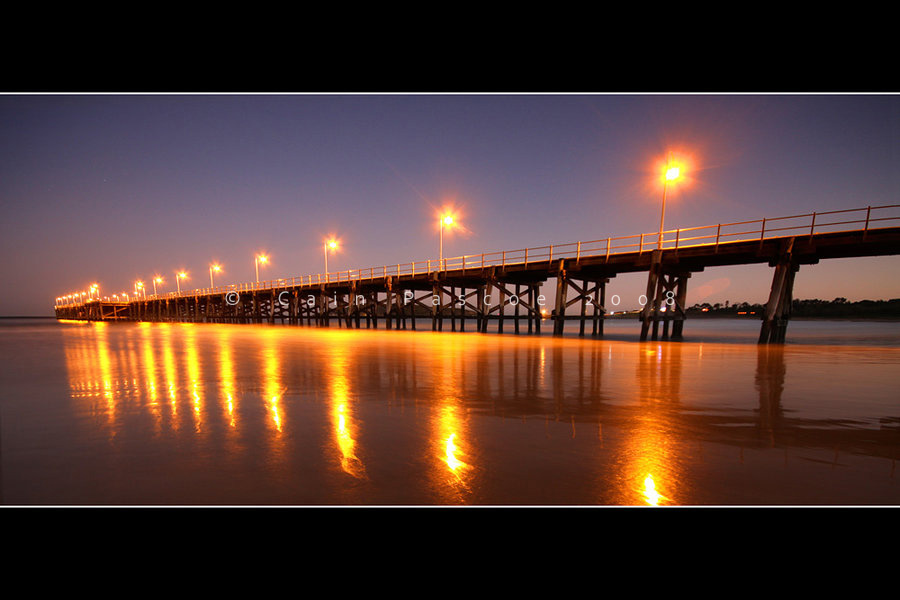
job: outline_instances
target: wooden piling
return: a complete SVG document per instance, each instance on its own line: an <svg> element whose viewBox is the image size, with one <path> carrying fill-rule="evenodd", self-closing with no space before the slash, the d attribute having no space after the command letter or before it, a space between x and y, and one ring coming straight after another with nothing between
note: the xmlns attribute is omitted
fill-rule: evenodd
<svg viewBox="0 0 900 600"><path fill-rule="evenodd" d="M775 265L775 270L768 300L766 306L758 342L760 344L784 344L787 325L791 314L792 292L795 276L799 268L798 264L793 261L792 254L795 238L790 238L783 246L780 258Z"/></svg>

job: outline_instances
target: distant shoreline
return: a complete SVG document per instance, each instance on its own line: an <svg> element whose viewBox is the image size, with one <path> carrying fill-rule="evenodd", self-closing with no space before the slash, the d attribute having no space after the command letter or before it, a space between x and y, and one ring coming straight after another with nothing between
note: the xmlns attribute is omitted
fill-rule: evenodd
<svg viewBox="0 0 900 600"><path fill-rule="evenodd" d="M874 321L895 322L900 321L900 316L887 316L848 315L844 316L791 316L789 321ZM740 320L761 321L761 315L711 314L702 313L704 314L688 313L686 321L699 320L716 320L721 319ZM605 320L630 320L639 318L636 313L631 313L622 315L618 314L607 316ZM586 321L590 321L589 315Z"/></svg>

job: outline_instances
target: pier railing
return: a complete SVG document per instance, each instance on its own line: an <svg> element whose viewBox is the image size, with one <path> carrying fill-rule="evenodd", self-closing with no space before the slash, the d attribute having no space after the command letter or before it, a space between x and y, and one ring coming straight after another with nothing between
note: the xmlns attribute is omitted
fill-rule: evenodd
<svg viewBox="0 0 900 600"><path fill-rule="evenodd" d="M277 289L307 285L372 280L388 277L409 277L436 272L473 270L488 267L501 267L551 261L563 258L579 260L585 258L609 257L620 254L649 252L658 249L669 250L702 246L719 246L738 242L759 241L781 237L812 236L823 233L864 232L881 227L900 225L900 204L888 205L813 213L669 230L587 241L492 252L448 258L419 261L253 282L142 296L134 300L186 297L226 293ZM83 300L69 305L84 304Z"/></svg>

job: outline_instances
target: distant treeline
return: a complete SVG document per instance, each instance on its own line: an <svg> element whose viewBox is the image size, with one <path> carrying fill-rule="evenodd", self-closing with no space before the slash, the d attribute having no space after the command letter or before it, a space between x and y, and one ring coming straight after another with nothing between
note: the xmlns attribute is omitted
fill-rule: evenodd
<svg viewBox="0 0 900 600"><path fill-rule="evenodd" d="M866 300L851 302L844 298L840 297L830 301L818 299L793 300L792 307L792 317L823 317L846 318L900 318L900 298L887 300ZM686 311L690 316L760 316L766 307L762 304L751 304L746 302L733 304L727 301L723 304L718 303L712 304L706 303L693 305Z"/></svg>

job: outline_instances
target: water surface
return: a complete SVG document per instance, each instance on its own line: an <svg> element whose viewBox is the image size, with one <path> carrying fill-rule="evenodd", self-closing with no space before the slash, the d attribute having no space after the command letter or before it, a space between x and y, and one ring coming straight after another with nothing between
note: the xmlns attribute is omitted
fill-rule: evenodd
<svg viewBox="0 0 900 600"><path fill-rule="evenodd" d="M896 505L900 499L900 476L894 467L900 451L900 323L794 321L785 346L756 346L759 321L698 320L687 323L685 342L638 342L636 321L609 321L604 339L418 331L355 330L255 325L13 322L0 323L0 492L4 504L23 505L761 505Z"/></svg>

